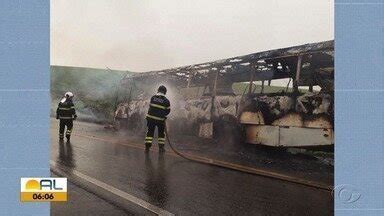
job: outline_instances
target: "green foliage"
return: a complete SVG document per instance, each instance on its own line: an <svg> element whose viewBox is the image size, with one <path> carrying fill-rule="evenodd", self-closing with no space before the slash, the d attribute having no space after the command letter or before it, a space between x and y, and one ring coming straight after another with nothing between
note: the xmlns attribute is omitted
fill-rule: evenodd
<svg viewBox="0 0 384 216"><path fill-rule="evenodd" d="M113 116L113 114L116 98L116 92L120 81L124 76L131 72L113 70L75 67L57 66L51 66L51 92L52 102L55 101L53 107L57 106L56 102L63 96L65 92L70 91L74 93L75 97L74 99L76 108L80 114L82 113L87 115L91 115L98 118L109 119Z"/></svg>

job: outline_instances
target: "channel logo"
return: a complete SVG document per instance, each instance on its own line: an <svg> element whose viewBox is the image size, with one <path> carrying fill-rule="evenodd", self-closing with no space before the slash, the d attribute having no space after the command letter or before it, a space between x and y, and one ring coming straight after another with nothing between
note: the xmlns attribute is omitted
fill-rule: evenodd
<svg viewBox="0 0 384 216"><path fill-rule="evenodd" d="M21 178L20 184L21 182L20 200L23 202L41 202L62 201L67 201L67 178Z"/></svg>

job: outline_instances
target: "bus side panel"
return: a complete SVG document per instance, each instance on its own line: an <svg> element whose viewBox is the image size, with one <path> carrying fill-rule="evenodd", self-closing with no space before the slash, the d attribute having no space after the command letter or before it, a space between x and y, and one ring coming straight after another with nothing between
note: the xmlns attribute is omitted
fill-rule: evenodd
<svg viewBox="0 0 384 216"><path fill-rule="evenodd" d="M293 147L317 146L330 145L334 144L333 137L333 130L331 129L309 128L293 127L280 127L280 146Z"/></svg>
<svg viewBox="0 0 384 216"><path fill-rule="evenodd" d="M261 144L271 146L278 146L279 144L279 126L259 125L247 125L246 128L246 136L247 143L256 144Z"/></svg>
<svg viewBox="0 0 384 216"><path fill-rule="evenodd" d="M247 125L246 127L247 143L254 144L260 144L270 146L295 147L318 146L330 145L334 144L334 134L333 129L308 128L296 127L273 126L265 125Z"/></svg>

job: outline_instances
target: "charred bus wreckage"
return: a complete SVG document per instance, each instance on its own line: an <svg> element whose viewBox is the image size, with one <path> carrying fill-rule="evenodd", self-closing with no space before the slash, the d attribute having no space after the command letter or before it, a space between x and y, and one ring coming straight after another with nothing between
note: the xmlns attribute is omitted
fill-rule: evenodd
<svg viewBox="0 0 384 216"><path fill-rule="evenodd" d="M145 117L149 104L149 98L160 84L167 86L171 103L171 113L167 121L168 129L171 133L194 135L205 138L214 139L231 134L240 142L272 146L295 147L320 146L334 145L334 41L329 41L261 52L210 62L157 71L131 74L123 78L120 83L120 92L116 108L114 121L119 130L131 130L137 132L143 132L145 124ZM279 87L272 87L275 82L279 83ZM282 87L282 83L287 86Z"/></svg>

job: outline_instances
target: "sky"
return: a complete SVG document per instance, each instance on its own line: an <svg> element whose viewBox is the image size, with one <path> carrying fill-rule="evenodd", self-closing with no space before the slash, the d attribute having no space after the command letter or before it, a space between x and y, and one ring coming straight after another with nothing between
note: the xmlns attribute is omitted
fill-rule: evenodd
<svg viewBox="0 0 384 216"><path fill-rule="evenodd" d="M158 70L210 61L274 49L309 43L334 39L334 15L333 0L190 0L96 0L89 1L68 0L51 0L51 65L73 66L99 68L107 68L140 72Z"/></svg>

